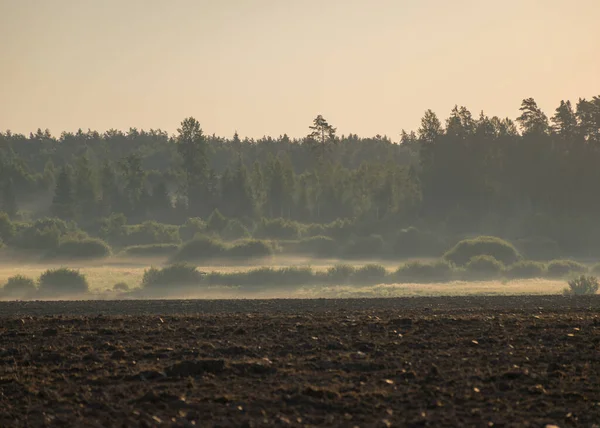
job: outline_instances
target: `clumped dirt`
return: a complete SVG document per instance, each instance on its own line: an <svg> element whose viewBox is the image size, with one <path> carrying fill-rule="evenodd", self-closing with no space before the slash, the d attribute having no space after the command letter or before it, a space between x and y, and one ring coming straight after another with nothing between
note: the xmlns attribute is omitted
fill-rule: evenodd
<svg viewBox="0 0 600 428"><path fill-rule="evenodd" d="M382 426L476 426L489 427L600 426L600 298L515 297L432 299L251 301L2 303L0 307L0 427L39 426L143 426L221 426Z"/></svg>

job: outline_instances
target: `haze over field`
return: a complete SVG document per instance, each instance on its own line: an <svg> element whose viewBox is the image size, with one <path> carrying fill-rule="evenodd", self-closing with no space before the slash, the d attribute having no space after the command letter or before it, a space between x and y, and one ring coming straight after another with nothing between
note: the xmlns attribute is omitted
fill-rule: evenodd
<svg viewBox="0 0 600 428"><path fill-rule="evenodd" d="M542 109L551 112L560 100L600 94L599 18L600 4L597 0L512 0L493 2L471 0L381 1L338 0L293 2L272 0L239 1L73 0L0 0L0 55L3 59L0 69L0 128L26 133L41 127L60 134L63 130L159 128L174 132L182 117L196 116L207 133L230 136L236 130L245 137L287 134L295 138L305 135L306 125L320 112L338 127L339 134L357 133L364 136L386 134L396 141L401 128L416 129L423 112L428 108L446 115L455 104L502 117L517 117L520 98L534 97Z"/></svg>

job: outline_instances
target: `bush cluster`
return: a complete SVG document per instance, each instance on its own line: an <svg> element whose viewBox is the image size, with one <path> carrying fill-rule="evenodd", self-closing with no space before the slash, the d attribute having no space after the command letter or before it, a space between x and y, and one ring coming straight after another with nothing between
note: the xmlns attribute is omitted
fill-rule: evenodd
<svg viewBox="0 0 600 428"><path fill-rule="evenodd" d="M40 294L49 297L57 297L79 295L89 292L89 285L86 277L77 270L63 268L46 270L40 277L38 281Z"/></svg>
<svg viewBox="0 0 600 428"><path fill-rule="evenodd" d="M127 225L123 226L123 233L115 244L122 247L142 245L165 244L177 244L181 243L181 239L179 235L179 226L169 225L164 224L153 221L147 221L137 225Z"/></svg>
<svg viewBox="0 0 600 428"><path fill-rule="evenodd" d="M586 265L570 260L552 260L547 266L547 272L548 276L555 278L559 278L564 277L569 275L586 273L588 269Z"/></svg>
<svg viewBox="0 0 600 428"><path fill-rule="evenodd" d="M568 281L568 288L564 289L563 294L568 295L593 295L597 293L600 286L597 277L589 276L582 275L577 278Z"/></svg>
<svg viewBox="0 0 600 428"><path fill-rule="evenodd" d="M314 257L318 257L331 258L336 257L339 253L339 246L333 238L321 235L318 235L291 242L291 244L287 246L286 251L292 254L303 255Z"/></svg>
<svg viewBox="0 0 600 428"><path fill-rule="evenodd" d="M85 238L83 239L66 239L61 241L56 248L49 250L46 254L47 258L66 259L91 259L104 258L111 255L111 249L109 245L100 239L94 238Z"/></svg>
<svg viewBox="0 0 600 428"><path fill-rule="evenodd" d="M173 257L173 261L180 262L201 262L211 260L223 260L258 259L272 256L275 252L275 248L269 242L258 240L249 240L241 241L228 245L218 240L201 236L182 245Z"/></svg>
<svg viewBox="0 0 600 428"><path fill-rule="evenodd" d="M194 286L200 284L202 280L202 273L198 271L196 267L181 263L177 263L161 269L155 268L153 267L145 271L142 280L142 287L148 289L165 288L178 288Z"/></svg>
<svg viewBox="0 0 600 428"><path fill-rule="evenodd" d="M476 238L466 239L459 242L452 248L444 254L443 258L448 261L458 266L466 266L469 261L475 257L480 256L489 256L505 265L510 265L521 259L521 256L514 246L508 242L496 237L482 236Z"/></svg>
<svg viewBox="0 0 600 428"><path fill-rule="evenodd" d="M396 271L395 276L398 282L417 283L444 282L452 280L454 276L454 271L451 265L445 261L441 260L431 263L425 263L417 261L407 263L402 266Z"/></svg>
<svg viewBox="0 0 600 428"><path fill-rule="evenodd" d="M21 275L15 275L15 276L8 278L7 282L2 289L1 296L14 299L22 299L32 297L34 296L37 290L36 287L36 282L31 278Z"/></svg>
<svg viewBox="0 0 600 428"><path fill-rule="evenodd" d="M471 258L465 267L465 273L469 279L481 280L498 278L504 272L504 265L493 257L488 255L479 255Z"/></svg>
<svg viewBox="0 0 600 428"><path fill-rule="evenodd" d="M524 260L525 261L520 261L510 266L505 270L505 274L507 278L514 279L518 279L539 278L544 277L546 273L546 269L544 264L539 262Z"/></svg>

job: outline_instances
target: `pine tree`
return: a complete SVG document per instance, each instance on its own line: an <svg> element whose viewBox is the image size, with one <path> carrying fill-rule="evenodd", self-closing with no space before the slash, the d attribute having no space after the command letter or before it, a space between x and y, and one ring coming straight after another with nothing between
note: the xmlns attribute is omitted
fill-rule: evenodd
<svg viewBox="0 0 600 428"><path fill-rule="evenodd" d="M10 218L15 218L16 214L17 216L18 209L14 187L13 182L11 178L8 178L3 188L2 196L2 200L1 211L5 212Z"/></svg>
<svg viewBox="0 0 600 428"><path fill-rule="evenodd" d="M59 174L56 185L54 198L53 199L51 210L52 214L57 217L66 220L70 220L74 218L75 212L75 208L73 194L72 173L69 166L64 166Z"/></svg>
<svg viewBox="0 0 600 428"><path fill-rule="evenodd" d="M183 193L187 196L191 216L197 216L208 212L206 208L201 206L207 204L207 201L211 199L211 189L209 189L210 170L206 150L206 139L203 134L200 124L196 119L191 117L184 119L178 131L177 142L177 148L182 160L182 168L185 176Z"/></svg>
<svg viewBox="0 0 600 428"><path fill-rule="evenodd" d="M95 178L91 167L88 158L84 156L78 159L76 165L74 175L74 199L77 213L80 218L85 221L88 221L97 215L97 188Z"/></svg>
<svg viewBox="0 0 600 428"><path fill-rule="evenodd" d="M255 205L251 187L250 185L246 168L241 159L239 159L237 168L233 177L233 183L236 194L236 202L233 216L238 218L249 217L253 217L255 213Z"/></svg>

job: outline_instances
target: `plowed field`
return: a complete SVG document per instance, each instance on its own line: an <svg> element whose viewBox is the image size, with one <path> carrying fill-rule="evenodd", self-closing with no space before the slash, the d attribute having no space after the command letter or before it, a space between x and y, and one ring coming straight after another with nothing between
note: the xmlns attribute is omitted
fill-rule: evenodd
<svg viewBox="0 0 600 428"><path fill-rule="evenodd" d="M503 297L307 300L11 302L0 303L0 427L74 426L143 427L158 426L360 426L468 426L489 427L600 426L600 296L576 298L523 296Z"/></svg>

